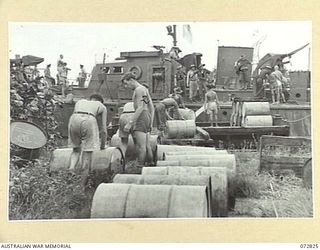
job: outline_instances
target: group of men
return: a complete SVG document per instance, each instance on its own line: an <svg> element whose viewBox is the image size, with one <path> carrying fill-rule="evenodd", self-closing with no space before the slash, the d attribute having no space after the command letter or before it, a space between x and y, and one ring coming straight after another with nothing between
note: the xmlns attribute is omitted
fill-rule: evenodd
<svg viewBox="0 0 320 250"><path fill-rule="evenodd" d="M62 86L61 87L62 95L64 97L66 96L66 92L69 85L68 77L68 73L71 69L67 67L67 63L63 60L64 58L62 54L58 57L57 64L57 84ZM49 85L51 88L51 86L56 85L56 80L51 74L51 64L48 64L45 69L44 72L44 77L46 81ZM87 74L82 64L80 64L80 70L78 78L77 76L77 81L79 85L79 87L84 87L85 82L87 77Z"/></svg>
<svg viewBox="0 0 320 250"><path fill-rule="evenodd" d="M192 64L189 69L187 73L184 72L183 66L181 66L181 65L177 67L177 71L175 75L175 84L178 88L179 86L183 92L184 96L187 92L187 87L189 90L189 98L190 102L195 102L198 96L201 102L202 100L203 102L205 94L207 90L207 85L208 83L212 83L212 81L209 76L209 71L204 68L205 64L200 64L198 68L197 69L196 65Z"/></svg>
<svg viewBox="0 0 320 250"><path fill-rule="evenodd" d="M180 87L175 87L174 92L154 106L152 99L147 87L141 84L136 80L136 76L131 72L127 72L121 77L122 87L133 90L133 94L132 98L134 111L129 120L122 120L120 116L119 127L119 136L121 139L121 149L125 151L128 144L130 134L132 135L136 150L137 156L138 164L143 166L149 163L147 159L153 158L150 143L150 135L153 125L161 132L164 131L167 119L183 119L179 111L179 107L185 108ZM98 94L92 94L89 100L81 99L75 105L74 112L69 121L68 131L69 135L69 144L73 149L71 160L70 169L74 169L79 161L80 153L81 148L83 152L83 156L81 164L81 169L90 169L92 153L95 150L99 149L99 132L96 117L101 114L102 125L100 149L105 148L106 136L107 110L103 103L103 97ZM219 105L217 96L213 89L214 85L208 85L208 90L205 96L204 107L206 112L210 117L211 124L213 125L213 117L217 122L217 114Z"/></svg>
<svg viewBox="0 0 320 250"><path fill-rule="evenodd" d="M272 101L273 104L278 104L282 102L285 103L289 98L290 84L290 80L288 71L286 71L284 75L280 70L278 65L276 65L275 67L274 65L274 70L272 73L272 69L265 75L264 84L264 89L266 93L269 89L270 89Z"/></svg>
<svg viewBox="0 0 320 250"><path fill-rule="evenodd" d="M98 94L91 95L89 100L83 99L79 100L75 105L74 112L70 118L68 128L69 144L73 149L70 166L70 169L75 169L79 161L80 155L80 148L83 152L82 160L80 166L81 169L90 169L93 151L99 149L104 149L107 135L106 125L107 121L107 110L103 103L103 97ZM148 89L137 81L134 74L130 72L123 74L122 79L122 86L133 90L133 99L134 113L129 121L125 123L120 123L119 134L122 144L122 149L127 147L129 134L131 134L133 138L137 153L139 165L144 165L146 160L147 153L151 153L149 141L153 118L154 116L154 106L150 95ZM102 117L100 145L99 144L99 131L97 121L96 119L99 114Z"/></svg>

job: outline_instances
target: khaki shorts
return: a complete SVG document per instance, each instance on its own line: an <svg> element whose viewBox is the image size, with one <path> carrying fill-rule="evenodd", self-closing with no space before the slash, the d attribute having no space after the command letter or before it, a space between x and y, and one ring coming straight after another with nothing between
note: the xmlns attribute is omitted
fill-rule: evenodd
<svg viewBox="0 0 320 250"><path fill-rule="evenodd" d="M131 132L132 136L134 131L138 131L146 133L150 132L151 124L151 117L150 113L146 110L143 110L136 122L134 127L128 132L126 132L125 133L124 128L129 121L133 119L134 113L125 113L121 114L119 121L119 137L122 138L127 138Z"/></svg>
<svg viewBox="0 0 320 250"><path fill-rule="evenodd" d="M216 102L209 102L207 108L207 114L211 114L213 111L216 115L218 112L217 106Z"/></svg>
<svg viewBox="0 0 320 250"><path fill-rule="evenodd" d="M97 121L95 117L87 114L72 114L69 121L68 130L68 136L69 134L68 142L69 146L73 148L79 148L81 147L83 151L92 151L100 148L99 131Z"/></svg>

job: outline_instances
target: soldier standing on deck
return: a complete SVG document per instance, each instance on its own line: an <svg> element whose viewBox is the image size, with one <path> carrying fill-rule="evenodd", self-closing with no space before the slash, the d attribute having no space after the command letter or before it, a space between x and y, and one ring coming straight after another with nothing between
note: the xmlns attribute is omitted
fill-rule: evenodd
<svg viewBox="0 0 320 250"><path fill-rule="evenodd" d="M87 75L86 71L84 70L84 66L82 65L80 65L80 70L79 74L78 79L77 79L79 83L79 87L84 87Z"/></svg>
<svg viewBox="0 0 320 250"><path fill-rule="evenodd" d="M63 55L61 53L57 61L57 83L60 84L60 79L63 69L64 63L63 59Z"/></svg>
<svg viewBox="0 0 320 250"><path fill-rule="evenodd" d="M196 71L196 67L193 63L190 67L190 69L187 74L187 85L189 88L189 98L191 102L194 102L197 94L198 86L198 80L199 82L198 76L198 72Z"/></svg>
<svg viewBox="0 0 320 250"><path fill-rule="evenodd" d="M201 64L198 68L199 88L199 92L200 100L203 101L204 99L205 93L207 92L207 88L206 83L207 85L206 77L207 77L206 73L207 71L208 70L204 69L205 64Z"/></svg>
<svg viewBox="0 0 320 250"><path fill-rule="evenodd" d="M182 65L180 65L177 67L177 71L175 75L175 80L174 78L175 82L175 87L180 87L180 88L182 91L182 95L185 96L186 92L186 74L184 70Z"/></svg>
<svg viewBox="0 0 320 250"><path fill-rule="evenodd" d="M246 60L245 55L241 55L239 59L235 62L236 73L239 77L240 87L242 89L247 89L250 82L249 70L249 66L251 63L247 58Z"/></svg>
<svg viewBox="0 0 320 250"><path fill-rule="evenodd" d="M216 126L218 126L218 121L217 117L218 113L219 105L218 97L215 91L213 90L214 86L215 85L210 84L208 85L207 86L208 90L206 94L205 95L204 108L206 112L207 115L209 115L210 121L211 126L213 126L213 117L215 118Z"/></svg>

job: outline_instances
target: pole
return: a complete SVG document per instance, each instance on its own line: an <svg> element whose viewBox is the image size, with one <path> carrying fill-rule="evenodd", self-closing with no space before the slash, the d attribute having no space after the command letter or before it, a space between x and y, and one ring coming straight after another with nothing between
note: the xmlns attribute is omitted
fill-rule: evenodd
<svg viewBox="0 0 320 250"><path fill-rule="evenodd" d="M173 25L173 46L177 46L176 33L176 25Z"/></svg>

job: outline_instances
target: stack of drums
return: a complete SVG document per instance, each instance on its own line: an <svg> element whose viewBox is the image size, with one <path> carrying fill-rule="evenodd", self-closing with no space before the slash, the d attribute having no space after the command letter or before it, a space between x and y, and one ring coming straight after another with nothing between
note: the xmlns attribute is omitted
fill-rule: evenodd
<svg viewBox="0 0 320 250"><path fill-rule="evenodd" d="M194 170L198 174L203 175L207 171L212 171L210 175L214 180L215 183L212 184L212 201L213 205L212 216L227 216L228 208L234 208L235 199L234 196L234 178L236 170L236 162L234 154L230 154L225 150L218 150L214 148L203 147L168 145L158 145L158 160L157 165L160 169L153 168L153 171L161 171L160 174L175 174L182 169L186 168L189 174L194 174ZM207 170L198 171L197 167ZM221 194L225 194L222 199ZM142 173L147 174L144 170ZM218 173L214 172L218 170Z"/></svg>
<svg viewBox="0 0 320 250"><path fill-rule="evenodd" d="M273 120L270 109L270 104L267 102L243 102L242 105L241 109L242 117L242 123L241 121L242 126L246 127L267 126L272 126L273 124Z"/></svg>
<svg viewBox="0 0 320 250"><path fill-rule="evenodd" d="M92 202L91 215L92 218L128 218L149 217L153 218L180 217L224 217L228 215L228 180L235 172L235 156L229 154L224 150L218 150L210 148L185 146L159 145L161 158L158 150L158 162L156 167L143 167L141 175L125 174L119 174L114 177L113 183L105 184L101 184L96 191Z"/></svg>

